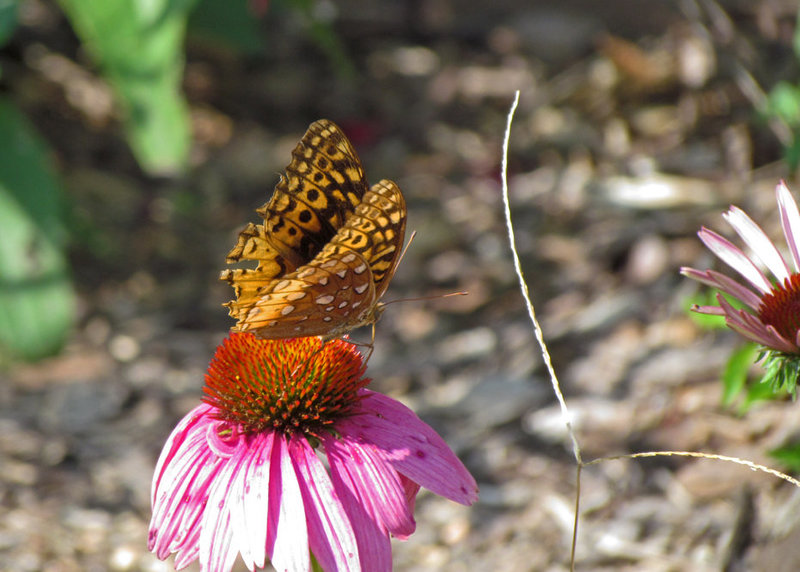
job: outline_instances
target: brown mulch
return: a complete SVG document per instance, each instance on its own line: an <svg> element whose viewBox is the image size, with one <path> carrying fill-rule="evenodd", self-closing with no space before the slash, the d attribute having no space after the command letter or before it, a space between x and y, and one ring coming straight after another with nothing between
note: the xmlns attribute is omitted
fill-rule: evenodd
<svg viewBox="0 0 800 572"><path fill-rule="evenodd" d="M418 232L389 289L386 300L468 291L468 296L390 305L379 323L370 369L374 388L406 402L445 438L478 480L482 498L470 509L423 492L417 505L418 532L408 541L393 543L397 570L567 570L569 565L576 491L573 453L517 285L504 225L499 173L503 128L515 89L522 92L510 144L510 191L519 255L568 404L584 459L650 450L687 450L730 455L777 467L767 452L796 436L799 416L796 402L761 403L744 414L721 405L720 372L739 339L727 332L703 332L685 313L697 286L677 275L680 265L707 267L713 261L694 234L703 224L728 233L719 214L732 202L746 209L774 238L781 238L773 189L781 176L800 194L780 158L784 131L759 119L754 107L777 80L798 78L791 42L797 8L792 1L646 2L642 0L463 3L340 3L333 23L358 74L348 81L287 13L267 13L263 23L268 50L262 57L241 58L203 43L189 43L185 81L196 133L192 172L180 179L151 179L141 174L121 139L114 115L99 118L66 96L71 80L106 91L52 5L36 3L47 17L27 22L0 58L6 86L55 150L77 228L71 254L80 303L77 327L63 353L42 363L16 366L0 379L0 570L164 570L146 549L150 479L160 448L177 420L198 403L205 367L231 322L222 306L232 291L216 278L238 231L268 197L295 144L311 120L330 117L349 133L371 180L397 180L409 205L408 226ZM583 470L576 562L578 570L796 570L800 565L798 490L784 482L733 464L664 457L600 463ZM70 72L54 78L35 63L53 57Z"/></svg>

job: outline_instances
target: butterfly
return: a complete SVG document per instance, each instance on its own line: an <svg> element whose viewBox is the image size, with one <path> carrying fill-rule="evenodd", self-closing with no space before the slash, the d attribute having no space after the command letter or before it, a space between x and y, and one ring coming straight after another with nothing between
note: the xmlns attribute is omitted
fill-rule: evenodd
<svg viewBox="0 0 800 572"><path fill-rule="evenodd" d="M384 307L380 301L396 269L404 239L407 211L402 193L394 181L382 180L369 188L357 154L341 129L328 119L313 122L292 153L292 160L275 188L271 199L256 212L265 220L263 225L250 223L241 231L237 243L226 257L228 264L250 259L259 262L255 269L240 268L223 270L219 278L233 285L236 299L225 304L237 322L231 331L251 333L267 339L312 336L334 339L359 326L375 324Z"/></svg>

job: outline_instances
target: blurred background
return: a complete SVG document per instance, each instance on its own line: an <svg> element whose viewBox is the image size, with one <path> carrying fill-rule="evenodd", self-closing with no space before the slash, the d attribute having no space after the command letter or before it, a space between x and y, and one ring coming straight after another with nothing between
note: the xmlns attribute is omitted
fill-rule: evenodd
<svg viewBox="0 0 800 572"><path fill-rule="evenodd" d="M705 268L714 263L694 234L704 224L727 234L720 214L731 202L747 210L775 239L781 236L773 189L781 177L799 194L794 177L800 153L800 41L795 0L546 0L526 1L133 0L0 0L0 569L20 571L170 570L146 550L150 481L158 453L177 420L199 402L205 367L232 322L223 306L233 291L217 277L241 227L256 218L309 122L325 116L342 126L360 155L369 180L395 179L409 203L408 229L418 231L384 300L468 291L468 296L390 305L380 322L369 372L375 388L407 403L444 437L479 481L481 500L469 509L423 492L417 505L418 533L393 545L396 570L567 570L573 526L575 464L514 275L503 219L499 170L505 118L515 90L522 92L509 147L510 194L520 256L569 405L585 459L653 449L689 450L738 456L790 470L796 468L797 404L788 399L762 401L746 365L735 381L722 377L741 341L728 332L688 317L687 309L704 292L676 273L682 264ZM662 458L601 463L584 470L576 561L581 570L796 570L800 565L800 493L785 482L726 463Z"/></svg>

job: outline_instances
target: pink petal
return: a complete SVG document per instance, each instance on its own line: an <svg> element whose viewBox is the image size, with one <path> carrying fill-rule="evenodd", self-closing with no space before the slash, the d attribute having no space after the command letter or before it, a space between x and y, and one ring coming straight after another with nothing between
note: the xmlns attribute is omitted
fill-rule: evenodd
<svg viewBox="0 0 800 572"><path fill-rule="evenodd" d="M196 409L184 418L170 437L162 453L157 470L152 493L153 503L153 514L151 520L149 546L161 559L166 558L170 553L187 547L199 525L210 485L214 480L221 468L218 458L211 454L205 444L205 428L209 418L205 416L205 423L197 423Z"/></svg>
<svg viewBox="0 0 800 572"><path fill-rule="evenodd" d="M191 471L179 476L174 487L165 491L163 498L154 508L151 524L151 549L162 559L187 545L195 530L199 530L208 489L219 472L219 465L214 457L209 454L207 458L199 457L193 459Z"/></svg>
<svg viewBox="0 0 800 572"><path fill-rule="evenodd" d="M331 477L333 485L350 519L358 544L360 559L365 569L381 572L392 572L391 546L388 534L383 525L378 522L374 514L369 514L362 499L361 489L352 479L350 473L345 467L344 461L335 447L337 439L327 436L322 438L331 469Z"/></svg>
<svg viewBox="0 0 800 572"><path fill-rule="evenodd" d="M277 433L274 438L270 463L270 483L268 516L269 520L266 548L273 567L279 572L308 572L310 565L310 557L308 547L308 531L306 521L306 514L301 491L284 436Z"/></svg>
<svg viewBox="0 0 800 572"><path fill-rule="evenodd" d="M778 332L772 325L767 325L766 328L768 333L773 341L772 343L766 345L772 348L780 349L785 352L794 354L798 353L798 347L792 343ZM788 349L781 349L786 347Z"/></svg>
<svg viewBox="0 0 800 572"><path fill-rule="evenodd" d="M680 273L685 276L698 281L711 287L720 290L741 301L756 311L759 306L761 301L759 296L746 287L725 275L712 270L702 271L686 267L682 267Z"/></svg>
<svg viewBox="0 0 800 572"><path fill-rule="evenodd" d="M236 497L231 509L234 536L238 542L243 561L248 569L264 568L266 560L266 546L268 514L269 471L273 437L272 433L254 435L249 445L249 454L246 463L241 467L236 490Z"/></svg>
<svg viewBox="0 0 800 572"><path fill-rule="evenodd" d="M222 469L216 478L210 489L208 499L205 505L199 542L200 551L198 556L201 570L208 570L214 572L229 572L232 567L238 553L238 546L234 544L233 530L230 515L230 506L237 502L236 495L237 481L241 487L241 480L239 476L240 469L246 458L246 444L241 439L239 449L231 458L226 459Z"/></svg>
<svg viewBox="0 0 800 572"><path fill-rule="evenodd" d="M309 532L310 548L323 570L360 570L359 552L352 526L344 509L335 492L328 472L304 437L294 437L289 443L289 451L295 467L304 499Z"/></svg>
<svg viewBox="0 0 800 572"><path fill-rule="evenodd" d="M403 485L407 502L411 511L413 512L417 494L421 488L419 484L411 480L403 475L400 475Z"/></svg>
<svg viewBox="0 0 800 572"><path fill-rule="evenodd" d="M199 558L199 544L200 528L196 527L193 531L192 535L186 538L192 542L187 542L187 547L175 552L175 557L174 566L176 570L181 570Z"/></svg>
<svg viewBox="0 0 800 572"><path fill-rule="evenodd" d="M782 282L790 276L790 271L783 258L772 242L758 225L743 211L737 207L731 206L730 210L722 216L733 226L736 232L771 272L776 277Z"/></svg>
<svg viewBox="0 0 800 572"><path fill-rule="evenodd" d="M728 326L746 337L763 345L791 353L796 352L796 348L787 340L780 335L772 326L767 326L757 317L745 311L736 309L725 300L722 296L718 296L718 300L726 315L726 322Z"/></svg>
<svg viewBox="0 0 800 572"><path fill-rule="evenodd" d="M206 415L212 408L206 404L201 404L184 416L172 432L161 452L154 473L151 489L151 506L155 504L155 496L156 492L159 488L164 469L171 461L174 456L183 449L184 440L196 434L196 429L199 424L203 429L208 421Z"/></svg>
<svg viewBox="0 0 800 572"><path fill-rule="evenodd" d="M783 231L790 249L796 271L800 271L800 216L797 205L784 181L781 181L776 188L776 192Z"/></svg>
<svg viewBox="0 0 800 572"><path fill-rule="evenodd" d="M342 480L351 486L350 490L367 512L384 531L399 536L407 536L413 533L416 527L412 512L407 501L401 475L381 455L377 455L371 446L363 446L344 433L341 439L324 441L326 451L332 472L337 472Z"/></svg>
<svg viewBox="0 0 800 572"><path fill-rule="evenodd" d="M697 313L708 315L721 316L727 316L724 310L718 306L708 306L692 305L691 310Z"/></svg>
<svg viewBox="0 0 800 572"><path fill-rule="evenodd" d="M725 275L709 269L707 272L709 277L717 283L719 289L742 302L754 310L758 309L761 303L761 298L751 290Z"/></svg>
<svg viewBox="0 0 800 572"><path fill-rule="evenodd" d="M364 397L361 402L363 413L343 420L337 427L341 433L371 446L401 473L433 492L462 504L471 504L477 500L477 484L461 462L432 428L423 422L409 409L393 399L365 389L360 392Z"/></svg>
<svg viewBox="0 0 800 572"><path fill-rule="evenodd" d="M697 233L700 238L712 252L738 272L758 290L764 294L768 293L771 289L771 284L764 275L752 261L737 247L729 241L711 230L704 228Z"/></svg>

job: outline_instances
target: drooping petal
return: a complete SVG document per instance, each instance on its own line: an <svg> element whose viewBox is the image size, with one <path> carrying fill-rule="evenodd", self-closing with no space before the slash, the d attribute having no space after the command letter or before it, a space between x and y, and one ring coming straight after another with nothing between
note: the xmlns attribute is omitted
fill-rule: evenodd
<svg viewBox="0 0 800 572"><path fill-rule="evenodd" d="M741 301L754 310L757 310L761 301L759 296L746 287L725 275L712 270L708 270L704 272L690 268L684 267L680 269L683 275L701 282L711 287L722 291Z"/></svg>
<svg viewBox="0 0 800 572"><path fill-rule="evenodd" d="M771 285L764 274L761 271L741 250L728 240L716 233L704 227L698 232L698 236L711 251L727 264L737 271L757 289L764 294L768 293L771 289Z"/></svg>
<svg viewBox="0 0 800 572"><path fill-rule="evenodd" d="M352 486L351 491L365 509L384 531L397 536L407 536L413 533L416 527L412 512L407 501L401 476L391 464L383 456L376 454L372 447L360 444L356 439L351 439L347 434L343 434L341 439L324 441L326 453L332 470L338 473L344 482Z"/></svg>
<svg viewBox="0 0 800 572"><path fill-rule="evenodd" d="M155 505L151 521L150 548L160 558L165 558L171 553L190 546L197 530L201 527L203 510L208 496L208 490L220 471L221 465L213 455L206 454L194 457L188 465L187 471L181 474L176 471L175 485L164 493L163 500Z"/></svg>
<svg viewBox="0 0 800 572"><path fill-rule="evenodd" d="M193 528L191 535L187 539L186 545L175 553L174 565L176 570L181 570L199 558L199 548L200 526Z"/></svg>
<svg viewBox="0 0 800 572"><path fill-rule="evenodd" d="M776 188L776 193L781 221L783 231L790 249L796 271L800 271L800 216L797 205L784 181L781 181Z"/></svg>
<svg viewBox="0 0 800 572"><path fill-rule="evenodd" d="M352 479L343 460L332 446L336 442L335 438L325 435L322 439L331 469L331 479L334 487L352 523L359 550L360 559L363 564L376 572L391 572L392 568L391 545L387 531L383 525L378 522L374 514L369 514L362 498L362 492L358 485Z"/></svg>
<svg viewBox="0 0 800 572"><path fill-rule="evenodd" d="M237 540L243 561L248 569L264 568L266 559L266 546L268 515L269 470L273 438L272 433L254 435L249 445L250 450L248 458L240 470L240 483L237 487L236 496L238 500L231 508L231 516L234 536Z"/></svg>
<svg viewBox="0 0 800 572"><path fill-rule="evenodd" d="M788 353L797 353L797 346L794 345L782 335L778 331L773 325L767 325L766 328L772 342L767 347L777 348L779 349L783 347L791 348L791 350L782 350Z"/></svg>
<svg viewBox="0 0 800 572"><path fill-rule="evenodd" d="M202 403L182 418L170 435L160 454L153 477L151 489L151 505L155 505L155 496L157 491L161 490L160 486L164 472L174 457L185 449L184 443L187 439L197 435L197 427L201 427L200 431L201 435L208 421L207 414L212 407Z"/></svg>
<svg viewBox="0 0 800 572"><path fill-rule="evenodd" d="M758 225L743 211L737 207L731 206L729 211L723 215L737 233L771 272L781 283L790 276L790 270L782 256L772 242Z"/></svg>
<svg viewBox="0 0 800 572"><path fill-rule="evenodd" d="M308 572L310 565L310 560L306 514L301 491L285 437L280 434L276 434L273 441L272 454L270 461L270 481L268 517L269 521L266 549L273 566L280 572Z"/></svg>
<svg viewBox="0 0 800 572"><path fill-rule="evenodd" d="M420 485L407 477L401 474L401 481L403 485L406 499L410 509L413 513L415 505L417 495L420 489Z"/></svg>
<svg viewBox="0 0 800 572"><path fill-rule="evenodd" d="M390 462L395 469L417 483L435 493L465 505L471 504L477 500L477 484L461 462L436 432L421 420L409 409L395 400L377 393L364 389L360 392L363 397L361 403L362 413L343 420L339 426L341 432L372 446L376 451Z"/></svg>
<svg viewBox="0 0 800 572"><path fill-rule="evenodd" d="M239 439L237 449L231 457L227 458L220 472L211 487L203 515L201 532L199 541L200 551L198 556L201 570L213 572L230 572L238 552L238 544L234 544L233 527L231 521L231 506L240 502L242 481L240 471L247 457L245 439Z"/></svg>
<svg viewBox="0 0 800 572"><path fill-rule="evenodd" d="M212 421L206 414L204 405L187 414L173 433L162 453L153 483L153 512L150 525L149 549L155 552L159 558L166 558L172 551L185 550L194 551L191 545L195 540L195 530L199 528L210 486L217 477L222 465L217 457L208 450L205 437L207 425Z"/></svg>
<svg viewBox="0 0 800 572"><path fill-rule="evenodd" d="M358 548L353 530L347 514L333 488L328 472L304 437L294 436L289 443L289 452L296 470L305 503L309 534L310 547L315 557L324 570L353 571L361 570ZM372 569L365 565L364 569Z"/></svg>
<svg viewBox="0 0 800 572"><path fill-rule="evenodd" d="M718 301L726 316L726 324L731 328L750 339L768 347L791 353L796 352L796 348L776 331L774 327L765 325L758 317L742 310L737 310L726 300L722 296L718 296Z"/></svg>
<svg viewBox="0 0 800 572"><path fill-rule="evenodd" d="M716 306L702 305L704 306L696 305L691 306L691 310L697 313L716 316L725 316L726 314L724 310L720 306Z"/></svg>

